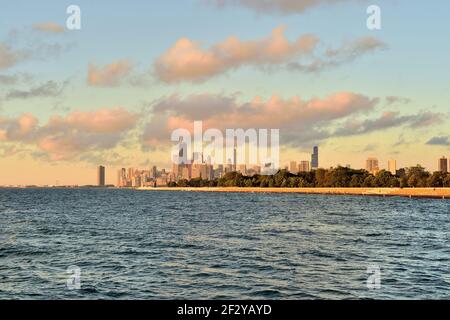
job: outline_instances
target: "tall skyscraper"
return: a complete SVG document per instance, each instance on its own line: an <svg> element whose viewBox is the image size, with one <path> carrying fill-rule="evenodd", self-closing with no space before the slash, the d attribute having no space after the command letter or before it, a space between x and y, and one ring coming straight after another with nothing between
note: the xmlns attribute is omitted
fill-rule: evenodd
<svg viewBox="0 0 450 320"><path fill-rule="evenodd" d="M392 159L388 161L388 171L391 172L392 175L396 175L397 171L397 164L396 160Z"/></svg>
<svg viewBox="0 0 450 320"><path fill-rule="evenodd" d="M99 187L105 186L105 167L103 166L99 166L98 168L97 181L98 186L101 186Z"/></svg>
<svg viewBox="0 0 450 320"><path fill-rule="evenodd" d="M157 168L158 167L154 166L151 168L151 171L150 175L152 179L156 179L157 177Z"/></svg>
<svg viewBox="0 0 450 320"><path fill-rule="evenodd" d="M318 146L314 146L313 150L313 154L311 156L311 165L312 169L318 169L319 167L319 148Z"/></svg>
<svg viewBox="0 0 450 320"><path fill-rule="evenodd" d="M366 160L366 170L370 173L374 175L376 175L379 171L379 163L377 158L375 158L371 157Z"/></svg>
<svg viewBox="0 0 450 320"><path fill-rule="evenodd" d="M237 170L237 146L235 143L233 153L233 171L236 172Z"/></svg>
<svg viewBox="0 0 450 320"><path fill-rule="evenodd" d="M446 157L444 155L439 161L439 171L443 173L448 173L448 161Z"/></svg>
<svg viewBox="0 0 450 320"><path fill-rule="evenodd" d="M120 187L127 187L127 177L126 170L127 169L123 168L119 170L118 171L118 179L117 186Z"/></svg>

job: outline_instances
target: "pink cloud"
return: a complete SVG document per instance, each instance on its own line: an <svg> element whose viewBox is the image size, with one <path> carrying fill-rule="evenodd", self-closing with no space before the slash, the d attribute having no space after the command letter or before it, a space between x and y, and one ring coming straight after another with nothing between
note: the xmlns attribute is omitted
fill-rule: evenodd
<svg viewBox="0 0 450 320"><path fill-rule="evenodd" d="M286 27L279 27L274 29L269 37L260 40L248 41L243 41L236 37L232 36L225 40L206 49L202 48L200 44L189 39L183 38L177 41L172 48L168 49L155 63L155 71L158 78L163 81L168 83L182 81L203 81L210 77L214 76L246 64L255 64L262 65L279 64L291 58L311 54L315 48L319 40L313 35L307 35L300 37L295 42L290 42L286 37L284 33Z"/></svg>
<svg viewBox="0 0 450 320"><path fill-rule="evenodd" d="M0 70L9 68L15 65L20 59L20 54L14 51L8 46L2 43L0 43Z"/></svg>
<svg viewBox="0 0 450 320"><path fill-rule="evenodd" d="M32 114L26 114L17 118L9 119L0 119L0 140L7 142L12 142L33 145L43 152L52 160L66 160L73 159L87 152L104 150L114 148L129 130L135 127L138 119L137 115L129 112L122 108L119 107L111 109L102 109L90 112L75 112L71 113L66 116L52 116L46 124L40 127L37 119Z"/></svg>
<svg viewBox="0 0 450 320"><path fill-rule="evenodd" d="M135 123L137 119L137 115L130 113L121 107L117 107L112 109L102 109L91 112L81 112L77 111L70 114L65 117L57 116L52 117L48 125L50 127L67 127L88 132L99 133L111 133L125 130L132 127Z"/></svg>
<svg viewBox="0 0 450 320"><path fill-rule="evenodd" d="M33 29L44 32L56 33L60 33L64 32L64 27L56 23L50 22L46 22L48 23L41 23L33 25Z"/></svg>
<svg viewBox="0 0 450 320"><path fill-rule="evenodd" d="M116 62L109 64L105 66L97 66L90 64L88 68L88 84L92 86L98 86L109 87L118 85L123 79L125 77L130 74L132 67L128 61L124 60L121 60Z"/></svg>
<svg viewBox="0 0 450 320"><path fill-rule="evenodd" d="M349 92L340 92L324 98L317 98L306 99L296 96L286 99L276 95L266 100L256 97L249 102L239 103L235 97L225 97L217 95L193 95L183 99L178 96L173 96L156 104L153 109L155 113L154 117L145 129L143 136L144 146L153 147L166 143L174 129L182 128L192 130L193 121L202 119L204 129L215 128L222 130L230 128L274 128L281 129L282 136L286 137L286 141L310 139L323 136L322 130L331 125L336 121L358 113L363 113L373 110L379 99L373 99L366 96Z"/></svg>

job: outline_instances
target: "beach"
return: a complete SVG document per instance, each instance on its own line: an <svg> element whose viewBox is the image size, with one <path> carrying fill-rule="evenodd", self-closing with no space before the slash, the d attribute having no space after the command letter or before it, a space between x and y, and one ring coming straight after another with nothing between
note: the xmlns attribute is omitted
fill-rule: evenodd
<svg viewBox="0 0 450 320"><path fill-rule="evenodd" d="M217 187L195 188L190 187L182 188L178 187L174 188L166 187L161 187L153 188L143 187L136 190L151 191L163 191L186 192L211 192L234 193L287 193L310 194L339 195L375 196L390 197L432 198L445 199L450 199L450 188L256 188L252 187L248 188L230 187Z"/></svg>

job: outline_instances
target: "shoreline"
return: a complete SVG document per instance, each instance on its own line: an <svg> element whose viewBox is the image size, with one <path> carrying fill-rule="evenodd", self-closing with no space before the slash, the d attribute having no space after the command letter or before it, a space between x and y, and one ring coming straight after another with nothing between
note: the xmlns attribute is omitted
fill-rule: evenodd
<svg viewBox="0 0 450 320"><path fill-rule="evenodd" d="M366 188L258 188L252 187L248 188L232 187L201 187L197 188L189 187L177 187L173 188L167 187L159 187L155 188L147 187L142 187L135 190L146 191L164 191L187 192L208 192L231 193L286 193L324 195L341 195L364 196L395 197L422 198L445 199L450 199L450 188Z"/></svg>

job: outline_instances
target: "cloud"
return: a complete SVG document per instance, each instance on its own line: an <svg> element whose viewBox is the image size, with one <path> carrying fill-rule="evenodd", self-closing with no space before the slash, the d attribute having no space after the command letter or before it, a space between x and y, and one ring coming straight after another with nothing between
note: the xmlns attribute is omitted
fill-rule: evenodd
<svg viewBox="0 0 450 320"><path fill-rule="evenodd" d="M17 99L26 99L42 97L54 97L59 96L62 92L67 82L62 83L64 84L59 84L53 81L48 81L48 82L32 88L29 90L12 90L7 93L5 97L6 100Z"/></svg>
<svg viewBox="0 0 450 320"><path fill-rule="evenodd" d="M305 35L292 42L289 41L284 34L285 27L279 27L274 29L269 37L260 40L246 41L242 41L238 38L233 36L206 49L202 48L200 44L189 39L185 38L180 39L155 62L155 73L159 80L169 83L183 81L204 81L209 78L239 67L250 64L257 65L274 65L281 64L292 58L298 57L304 55L310 55L316 47L318 40L314 35Z"/></svg>
<svg viewBox="0 0 450 320"><path fill-rule="evenodd" d="M322 5L326 5L342 3L349 2L355 2L355 0L208 0L216 5L220 7L232 5L237 6L242 6L261 13L280 13L284 14L295 13L302 13L308 9Z"/></svg>
<svg viewBox="0 0 450 320"><path fill-rule="evenodd" d="M89 112L75 112L71 113L66 116L53 116L45 125L40 126L36 117L30 114L23 115L17 118L9 119L0 118L0 141L7 142L13 142L31 145L37 147L39 151L37 154L44 155L53 161L67 160L79 158L90 152L98 152L114 148L128 131L135 127L138 118L136 114L131 113L119 107L111 109L105 109Z"/></svg>
<svg viewBox="0 0 450 320"><path fill-rule="evenodd" d="M450 138L447 136L437 136L439 137L434 137L429 140L426 144L428 145L437 146L450 146Z"/></svg>
<svg viewBox="0 0 450 320"><path fill-rule="evenodd" d="M349 115L368 112L378 103L378 99L372 99L363 95L347 92L340 92L324 98L313 98L306 100L296 96L289 99L284 99L278 96L274 96L267 100L256 96L251 102L239 103L236 96L208 95L210 94L194 95L183 98L175 95L157 102L153 108L154 116L145 128L142 139L144 147L157 147L167 142L172 131L178 128L191 129L194 120L202 120L204 128L216 128L223 130L230 128L276 128L281 129L282 138L285 144L296 144L308 143L314 140L321 140L331 135L325 129L336 120L345 118Z"/></svg>
<svg viewBox="0 0 450 320"><path fill-rule="evenodd" d="M0 43L0 70L8 69L9 68L13 66L17 63L23 58L21 53L14 51L8 46L6 44Z"/></svg>
<svg viewBox="0 0 450 320"><path fill-rule="evenodd" d="M441 113L427 112L422 112L418 114L412 120L411 126L412 128L416 128L427 127L432 125L442 123L446 117L447 116Z"/></svg>
<svg viewBox="0 0 450 320"><path fill-rule="evenodd" d="M32 137L32 133L36 130L38 123L38 119L28 112L15 119L10 119L0 118L0 141L6 142L9 141L16 141L20 140L25 141L29 141Z"/></svg>
<svg viewBox="0 0 450 320"><path fill-rule="evenodd" d="M168 83L172 83L184 81L203 82L210 78L244 66L250 65L259 67L274 66L283 66L290 71L315 72L349 63L363 55L387 48L386 44L373 37L365 37L344 43L337 49L327 49L322 52L318 52L320 41L315 35L310 34L304 35L291 42L285 37L285 27L281 26L273 30L270 36L259 40L243 41L235 37L231 37L208 48L204 48L198 43L185 38L179 40L161 56L155 61L154 68L156 76L159 80Z"/></svg>
<svg viewBox="0 0 450 320"><path fill-rule="evenodd" d="M443 115L439 113L426 112L410 115L402 115L398 112L386 111L379 118L369 119L362 121L351 120L347 122L342 126L336 130L334 134L338 136L347 136L367 134L372 132L406 125L414 129L422 127L427 127L441 122L440 119Z"/></svg>
<svg viewBox="0 0 450 320"><path fill-rule="evenodd" d="M14 74L0 74L0 84L5 86L9 86L14 85L21 83L28 83L32 81L34 77L33 75L26 73L18 73Z"/></svg>
<svg viewBox="0 0 450 320"><path fill-rule="evenodd" d="M146 125L141 139L144 150L168 146L171 133L176 129L182 128L193 131L193 121L203 121L203 129L216 128L223 132L227 129L247 129L251 128L260 129L280 129L281 144L290 147L304 147L332 138L358 136L400 127L412 129L429 127L438 124L444 115L439 113L421 112L404 115L398 112L387 111L379 115L372 114L383 100L351 92L339 92L329 96L306 99L296 96L286 99L276 95L268 99L257 97L250 101L244 102L239 102L239 95L230 95L196 94L184 97L173 95L155 102L152 107L153 116Z"/></svg>
<svg viewBox="0 0 450 320"><path fill-rule="evenodd" d="M299 71L312 73L315 72L319 72L329 68L336 67L353 62L361 56L381 50L386 49L387 45L383 42L373 37L365 37L349 42L345 43L338 49L327 49L322 56L313 57L310 61L306 63L292 62L287 65L289 71Z"/></svg>
<svg viewBox="0 0 450 320"><path fill-rule="evenodd" d="M103 109L93 112L74 112L64 117L59 116L55 116L50 119L48 126L54 128L60 128L65 127L74 128L81 131L96 133L108 133L121 132L130 128L135 124L137 117L124 109L118 107L111 109Z"/></svg>
<svg viewBox="0 0 450 320"><path fill-rule="evenodd" d="M66 52L72 49L76 44L73 42L63 41L53 42L49 42L46 36L30 32L30 27L20 29L14 29L10 31L7 39L4 43L0 43L0 70L13 67L19 63L24 61L37 60L47 60L51 58L57 58Z"/></svg>
<svg viewBox="0 0 450 320"><path fill-rule="evenodd" d="M408 98L406 98L395 96L389 96L385 98L386 102L387 105L389 106L395 104L407 104L411 103L412 100Z"/></svg>
<svg viewBox="0 0 450 320"><path fill-rule="evenodd" d="M50 22L46 22L48 23L41 23L33 25L33 29L39 31L43 32L56 33L60 33L64 32L64 27L56 23Z"/></svg>
<svg viewBox="0 0 450 320"><path fill-rule="evenodd" d="M105 66L97 66L90 64L88 68L88 77L87 81L90 86L110 87L117 86L123 79L130 74L132 67L128 61L124 60L121 60L116 62L109 64Z"/></svg>

